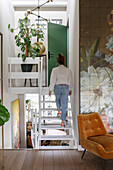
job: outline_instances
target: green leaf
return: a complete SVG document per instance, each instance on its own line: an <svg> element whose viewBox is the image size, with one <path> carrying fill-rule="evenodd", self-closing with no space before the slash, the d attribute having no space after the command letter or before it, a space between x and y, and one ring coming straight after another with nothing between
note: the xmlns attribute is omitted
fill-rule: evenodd
<svg viewBox="0 0 113 170"><path fill-rule="evenodd" d="M36 25L34 24L32 24L31 27Z"/></svg>
<svg viewBox="0 0 113 170"><path fill-rule="evenodd" d="M30 40L32 37L30 34L29 36Z"/></svg>
<svg viewBox="0 0 113 170"><path fill-rule="evenodd" d="M20 53L18 53L18 57L20 57Z"/></svg>
<svg viewBox="0 0 113 170"><path fill-rule="evenodd" d="M6 107L0 104L0 127L2 125L9 120L10 116L10 114L6 108L4 108Z"/></svg>
<svg viewBox="0 0 113 170"><path fill-rule="evenodd" d="M26 48L24 47L26 46L21 46L21 51L24 52Z"/></svg>
<svg viewBox="0 0 113 170"><path fill-rule="evenodd" d="M16 44L18 47L22 44L21 43L20 39L16 39Z"/></svg>
<svg viewBox="0 0 113 170"><path fill-rule="evenodd" d="M18 37L18 35L15 35L15 39L19 38Z"/></svg>
<svg viewBox="0 0 113 170"><path fill-rule="evenodd" d="M22 22L20 25L21 30L24 26L24 24Z"/></svg>
<svg viewBox="0 0 113 170"><path fill-rule="evenodd" d="M0 126L4 125L5 122L4 122L2 118L0 118Z"/></svg>
<svg viewBox="0 0 113 170"><path fill-rule="evenodd" d="M44 38L43 34L39 34L38 37L39 38Z"/></svg>
<svg viewBox="0 0 113 170"><path fill-rule="evenodd" d="M39 52L37 52L36 55L37 58L39 56Z"/></svg>
<svg viewBox="0 0 113 170"><path fill-rule="evenodd" d="M25 37L24 40L25 43L28 43L29 42L29 38L27 37Z"/></svg>
<svg viewBox="0 0 113 170"><path fill-rule="evenodd" d="M23 22L27 23L28 22L28 18L26 16L23 20Z"/></svg>
<svg viewBox="0 0 113 170"><path fill-rule="evenodd" d="M31 101L32 100L26 100L26 104L29 104Z"/></svg>
<svg viewBox="0 0 113 170"><path fill-rule="evenodd" d="M27 54L22 54L22 61L24 62L25 61L27 56L25 55Z"/></svg>
<svg viewBox="0 0 113 170"><path fill-rule="evenodd" d="M10 29L10 24L8 24L8 29Z"/></svg>
<svg viewBox="0 0 113 170"><path fill-rule="evenodd" d="M19 24L21 21L21 19L19 19L18 22Z"/></svg>
<svg viewBox="0 0 113 170"><path fill-rule="evenodd" d="M10 30L13 34L14 30L12 27Z"/></svg>
<svg viewBox="0 0 113 170"><path fill-rule="evenodd" d="M13 34L14 30L12 27L10 30Z"/></svg>

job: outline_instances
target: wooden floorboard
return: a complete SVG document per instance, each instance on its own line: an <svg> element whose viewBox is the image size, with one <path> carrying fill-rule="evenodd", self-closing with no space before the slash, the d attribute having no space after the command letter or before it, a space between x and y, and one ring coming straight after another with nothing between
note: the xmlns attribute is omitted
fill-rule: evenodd
<svg viewBox="0 0 113 170"><path fill-rule="evenodd" d="M36 151L34 163L33 168L33 170L43 170L44 165L43 161L44 163L44 155L45 151Z"/></svg>
<svg viewBox="0 0 113 170"><path fill-rule="evenodd" d="M97 156L91 153L87 152L85 153L84 158L82 161L81 158L82 152L75 150L5 150L4 153L4 170L103 170L104 168L104 160ZM106 170L113 170L113 160L107 160L107 166ZM0 170L1 170L1 165L2 157L1 159L2 153L0 149Z"/></svg>
<svg viewBox="0 0 113 170"><path fill-rule="evenodd" d="M18 151L17 150L13 150L13 151L10 150L4 153L4 162L5 170L7 170L11 169L16 159L16 157L18 153Z"/></svg>
<svg viewBox="0 0 113 170"><path fill-rule="evenodd" d="M11 168L11 170L21 170L26 156L27 152L28 151L21 150L23 151L19 151L13 164ZM18 166L17 167L17 165L18 165Z"/></svg>
<svg viewBox="0 0 113 170"><path fill-rule="evenodd" d="M54 169L53 164L53 151L46 151L44 155L44 170L53 170Z"/></svg>
<svg viewBox="0 0 113 170"><path fill-rule="evenodd" d="M70 155L70 151L69 150L66 150L62 151L64 165L64 169L67 170L75 170L75 167L74 166L72 157Z"/></svg>
<svg viewBox="0 0 113 170"><path fill-rule="evenodd" d="M34 150L29 150L31 151L27 151L27 153L25 159L23 163L23 165L21 169L24 170L33 170L33 168L35 157L36 151Z"/></svg>
<svg viewBox="0 0 113 170"><path fill-rule="evenodd" d="M69 153L70 156L73 161L73 164L75 168L75 170L86 170L85 165L84 167L84 163L81 159L81 156L82 152L79 152L75 150L71 150Z"/></svg>
<svg viewBox="0 0 113 170"><path fill-rule="evenodd" d="M54 170L59 170L57 169L62 170L66 170L64 168L64 164L62 152L61 150L57 151L58 150L54 151L53 152L53 156L54 166Z"/></svg>

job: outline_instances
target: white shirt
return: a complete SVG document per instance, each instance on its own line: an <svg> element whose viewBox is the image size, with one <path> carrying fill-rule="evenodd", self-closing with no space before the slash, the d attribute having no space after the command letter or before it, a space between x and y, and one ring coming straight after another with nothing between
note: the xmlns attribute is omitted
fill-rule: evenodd
<svg viewBox="0 0 113 170"><path fill-rule="evenodd" d="M73 86L72 73L72 71L68 68L63 65L60 65L60 66L53 68L52 71L50 79L50 84L49 89L51 92L54 88L54 85L64 84L69 85L69 89L71 90Z"/></svg>

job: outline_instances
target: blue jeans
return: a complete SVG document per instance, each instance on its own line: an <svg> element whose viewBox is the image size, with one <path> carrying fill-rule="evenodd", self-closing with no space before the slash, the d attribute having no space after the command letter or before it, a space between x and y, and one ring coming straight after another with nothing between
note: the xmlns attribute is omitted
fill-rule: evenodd
<svg viewBox="0 0 113 170"><path fill-rule="evenodd" d="M66 113L68 105L68 100L69 90L69 86L67 85L55 85L54 87L54 91L56 99L57 110L58 109L62 110L61 111L61 120L64 120L62 121L66 120Z"/></svg>

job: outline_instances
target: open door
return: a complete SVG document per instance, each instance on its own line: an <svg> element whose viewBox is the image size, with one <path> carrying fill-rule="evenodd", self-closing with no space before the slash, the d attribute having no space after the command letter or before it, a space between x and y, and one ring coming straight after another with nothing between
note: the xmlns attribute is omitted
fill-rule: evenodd
<svg viewBox="0 0 113 170"><path fill-rule="evenodd" d="M58 66L56 58L57 58L58 54L58 53L62 53L65 57L66 60L65 63L67 67L67 28L66 26L50 23L48 23L48 86L50 83L50 78L51 72L54 67Z"/></svg>

